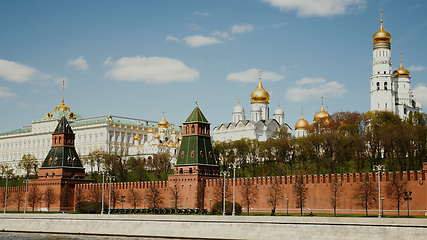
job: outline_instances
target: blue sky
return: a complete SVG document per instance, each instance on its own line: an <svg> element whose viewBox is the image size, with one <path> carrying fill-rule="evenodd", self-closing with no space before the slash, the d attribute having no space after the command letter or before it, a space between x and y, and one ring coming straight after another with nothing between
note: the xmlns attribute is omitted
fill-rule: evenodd
<svg viewBox="0 0 427 240"><path fill-rule="evenodd" d="M202 1L198 0L166 1L32 1L0 1L0 99L1 119L0 132L18 128L40 118L60 102L58 80L66 80L65 102L84 118L110 114L158 121L164 111L168 120L180 124L191 111L196 100L213 125L230 120L233 106L239 99L249 114L249 95L256 86L256 73L260 68L264 73L264 87L270 92L272 112L280 104L285 112L285 120L292 125L300 115L303 106L305 118L310 119L319 108L320 96L325 95L329 112L342 111L367 111L369 107L369 78L371 71L371 36L378 28L379 9L385 10L385 27L393 36L392 46L394 67L398 66L400 52L404 52L404 65L412 70L414 87L418 98L427 107L427 47L425 43L427 36L427 2L423 0L382 0L252 0Z"/></svg>

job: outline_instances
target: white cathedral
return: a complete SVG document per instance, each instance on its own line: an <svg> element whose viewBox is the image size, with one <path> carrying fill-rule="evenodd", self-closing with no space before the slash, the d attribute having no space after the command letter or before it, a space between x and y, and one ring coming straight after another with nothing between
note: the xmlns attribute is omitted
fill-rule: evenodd
<svg viewBox="0 0 427 240"><path fill-rule="evenodd" d="M245 110L241 104L237 103L234 107L232 114L232 122L223 123L213 129L213 134L212 136L213 140L221 142L226 141L233 141L246 138L247 139L256 139L260 141L266 141L267 139L272 138L274 133L281 127L284 127L291 131L291 129L288 124L285 123L284 118L284 112L280 107L274 111L273 118L270 118L270 111L269 107L270 95L263 87L261 79L259 79L258 86L252 93L250 99L251 107L250 120L246 120Z"/></svg>
<svg viewBox="0 0 427 240"><path fill-rule="evenodd" d="M411 76L410 72L404 68L401 58L399 68L393 71L392 71L391 48L391 34L384 29L384 22L381 16L380 23L380 29L374 34L372 39L373 43L373 62L372 75L370 78L371 83L370 90L370 111L389 111L398 115L403 119L407 118L412 113L421 111L421 105L416 102L411 85Z"/></svg>

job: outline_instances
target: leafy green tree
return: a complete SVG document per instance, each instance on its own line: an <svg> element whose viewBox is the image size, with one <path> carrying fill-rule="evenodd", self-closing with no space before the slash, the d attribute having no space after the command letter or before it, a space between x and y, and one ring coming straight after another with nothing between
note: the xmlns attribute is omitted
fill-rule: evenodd
<svg viewBox="0 0 427 240"><path fill-rule="evenodd" d="M24 170L26 173L26 178L28 178L31 174L32 173L36 174L38 169L39 163L37 159L34 155L30 154L24 154L18 164L18 168Z"/></svg>

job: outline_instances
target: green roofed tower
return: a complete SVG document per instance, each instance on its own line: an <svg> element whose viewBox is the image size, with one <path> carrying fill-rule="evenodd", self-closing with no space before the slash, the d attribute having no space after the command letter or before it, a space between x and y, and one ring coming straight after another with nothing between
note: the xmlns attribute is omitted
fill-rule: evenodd
<svg viewBox="0 0 427 240"><path fill-rule="evenodd" d="M187 119L183 124L182 133L182 140L180 150L178 157L176 166L202 165L211 166L217 166L217 164L213 151L210 134L210 125L206 118L203 114L197 105Z"/></svg>
<svg viewBox="0 0 427 240"><path fill-rule="evenodd" d="M42 165L42 168L83 168L83 167L74 146L75 135L72 130L70 125L65 116L63 116L60 120L52 136L52 146Z"/></svg>
<svg viewBox="0 0 427 240"><path fill-rule="evenodd" d="M182 139L174 174L168 177L168 185L177 187L179 186L181 190L187 197L180 202L182 208L194 208L205 209L207 204L204 200L204 191L207 179L215 179L219 177L219 167L213 151L210 134L210 125L206 118L203 114L198 105L197 105L183 124L181 133Z"/></svg>

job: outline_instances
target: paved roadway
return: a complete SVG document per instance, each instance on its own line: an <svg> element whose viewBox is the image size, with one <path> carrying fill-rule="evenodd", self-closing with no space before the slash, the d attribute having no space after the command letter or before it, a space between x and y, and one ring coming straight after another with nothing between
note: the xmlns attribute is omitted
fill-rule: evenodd
<svg viewBox="0 0 427 240"><path fill-rule="evenodd" d="M379 239L427 239L427 219L403 218L349 218L341 217L335 218L331 217L255 216L206 216L184 215L97 215L63 214L0 214L0 230L17 232L48 233L71 233L104 235L101 239L108 235L112 239L119 239L124 236L137 237L188 239L314 239L318 240L325 239L368 239L372 240Z"/></svg>

